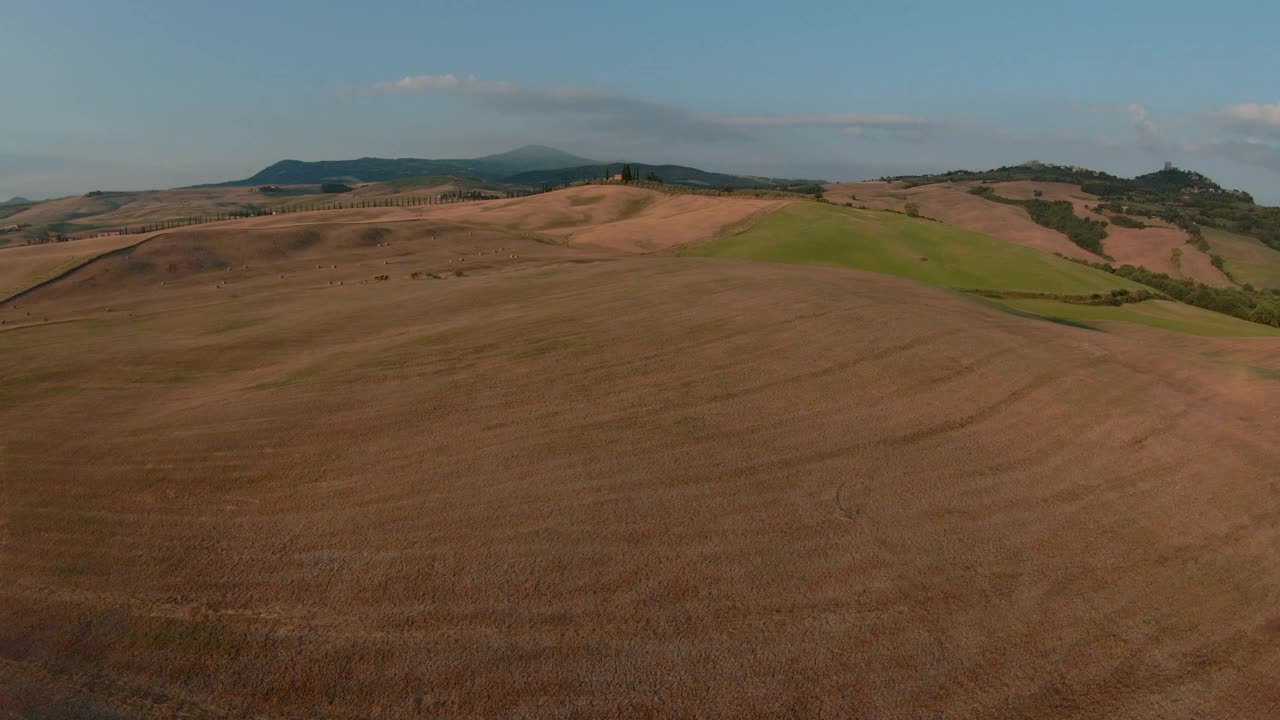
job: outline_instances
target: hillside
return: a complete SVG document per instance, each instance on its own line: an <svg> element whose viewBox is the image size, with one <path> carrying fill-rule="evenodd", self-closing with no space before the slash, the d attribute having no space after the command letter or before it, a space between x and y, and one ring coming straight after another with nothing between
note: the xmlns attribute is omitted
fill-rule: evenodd
<svg viewBox="0 0 1280 720"><path fill-rule="evenodd" d="M855 268L901 276L943 287L993 291L1005 291L1086 296L1119 288L1138 289L1140 285L1052 255L944 224L889 213L854 210L818 203L796 203L772 214L744 231L689 250L688 254Z"/></svg>
<svg viewBox="0 0 1280 720"><path fill-rule="evenodd" d="M1273 538L1280 338L1230 336L1255 331L1170 307L1128 306L1170 326L1162 330L1090 317L1105 333L1040 320L1046 308L1009 309L884 272L953 285L1021 286L1025 277L1079 292L1121 280L1037 251L921 219L793 201L741 233L707 234L709 255L734 247L792 262L750 262L730 257L635 257L644 247L574 242L642 219L654 247L687 230L689 210L753 218L757 201L592 186L508 201L305 213L181 229L95 262L0 308L0 447L5 448L3 589L0 593L0 699L15 717L422 717L548 716L742 718L767 705L783 717L1246 717L1267 698L1280 659L1271 579L1280 571ZM33 256L76 245L24 247Z"/></svg>
<svg viewBox="0 0 1280 720"><path fill-rule="evenodd" d="M1136 218L1152 217L1166 221L1195 233L1195 226L1211 227L1255 237L1273 248L1280 249L1280 208L1258 206L1247 192L1223 188L1203 174L1170 166L1162 170L1128 179L1086 169L1033 162L985 171L954 171L933 175L903 176L886 179L907 188L940 183L1003 183L1017 181L1051 182L1073 184L1106 203L1111 211Z"/></svg>

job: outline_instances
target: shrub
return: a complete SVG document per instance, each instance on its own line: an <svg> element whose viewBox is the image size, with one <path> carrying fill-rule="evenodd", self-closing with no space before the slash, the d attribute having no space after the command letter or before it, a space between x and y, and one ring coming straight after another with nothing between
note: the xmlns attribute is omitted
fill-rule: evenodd
<svg viewBox="0 0 1280 720"><path fill-rule="evenodd" d="M1140 229L1148 227L1145 223L1125 215L1114 215L1109 217L1110 222L1114 225L1121 227Z"/></svg>

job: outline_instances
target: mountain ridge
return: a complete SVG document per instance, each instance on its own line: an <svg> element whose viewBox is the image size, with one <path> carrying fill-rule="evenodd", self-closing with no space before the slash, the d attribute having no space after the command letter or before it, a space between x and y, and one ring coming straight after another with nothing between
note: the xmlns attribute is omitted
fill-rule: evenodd
<svg viewBox="0 0 1280 720"><path fill-rule="evenodd" d="M220 187L268 184L314 184L328 182L380 182L411 177L435 175L454 175L486 181L499 181L508 176L525 172L547 170L570 165L589 165L598 162L543 145L525 145L510 151L468 159L385 158L365 157L349 160L329 160L309 161L286 159L274 163L245 179L193 186L198 187Z"/></svg>

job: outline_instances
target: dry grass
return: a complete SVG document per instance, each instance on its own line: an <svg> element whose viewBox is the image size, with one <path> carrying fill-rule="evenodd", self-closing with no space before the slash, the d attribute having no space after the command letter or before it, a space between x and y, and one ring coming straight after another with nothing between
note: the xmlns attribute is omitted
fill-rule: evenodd
<svg viewBox="0 0 1280 720"><path fill-rule="evenodd" d="M827 197L835 203L852 202L855 206L902 211L906 202L916 202L922 215L973 230L1011 242L1066 256L1100 262L1102 258L1079 247L1063 234L1035 224L1023 208L992 202L968 193L968 185L946 184L928 185L909 189L882 181L828 185ZM849 199L852 193L856 200Z"/></svg>
<svg viewBox="0 0 1280 720"><path fill-rule="evenodd" d="M133 235L96 238L87 240L35 246L17 246L0 250L0 303L5 301L40 284L62 275L98 257L138 243L150 237L150 235Z"/></svg>
<svg viewBox="0 0 1280 720"><path fill-rule="evenodd" d="M695 258L601 258L511 233L436 220L389 224L381 245L360 243L363 226L326 225L300 250L286 227L241 235L201 229L98 264L29 298L52 321L0 332L0 715L19 717L708 717L1266 718L1280 713L1280 570L1279 383L1206 357L1196 341L1140 329L1133 339L1025 319L899 279L847 270ZM414 283L408 272L446 269L465 250L494 253L460 278ZM1209 340L1256 364L1280 358L1275 340ZM153 263L191 258L186 270L117 274L148 252ZM197 266L203 251L239 269Z"/></svg>

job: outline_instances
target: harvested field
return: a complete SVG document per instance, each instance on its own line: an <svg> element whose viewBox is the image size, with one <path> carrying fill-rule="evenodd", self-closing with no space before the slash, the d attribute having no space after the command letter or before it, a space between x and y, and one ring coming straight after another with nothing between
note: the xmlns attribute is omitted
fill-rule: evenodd
<svg viewBox="0 0 1280 720"><path fill-rule="evenodd" d="M1114 258L1115 264L1130 264L1175 277L1190 279L1217 287L1232 287L1230 279L1213 265L1210 256L1190 244L1187 233L1158 219L1150 218L1138 218L1151 228L1128 228L1109 224L1106 229L1108 236L1103 242L1106 253ZM1018 199L1033 199L1038 190L1043 200L1071 202L1076 215L1096 220L1109 221L1108 217L1094 212L1090 209L1100 202L1099 198L1082 190L1079 186L1063 183L1020 181L992 184L994 191L1001 196ZM1174 250L1179 250L1176 263Z"/></svg>
<svg viewBox="0 0 1280 720"><path fill-rule="evenodd" d="M1280 713L1280 590L1280 455L1275 446L1280 383L1237 362L1279 372L1277 338L1230 338L1233 363L1218 362L1144 327L1135 339L1022 317L906 280L852 270L708 258L604 258L523 237L547 255L441 281L409 281L406 271L527 233L456 216L397 223L386 245L360 243L365 226L324 225L303 247L290 247L308 227L235 234L204 228L135 251L154 268L122 280L113 257L30 296L54 320L0 332L0 715L19 717L741 717L1266 718ZM251 266L240 288L216 288L218 268L201 253ZM365 279L404 259L388 281L330 284L323 260ZM127 312L101 313L103 297Z"/></svg>
<svg viewBox="0 0 1280 720"><path fill-rule="evenodd" d="M786 205L792 201L725 198L694 195L669 195L635 188L608 186L585 186L513 201L462 205L443 209L443 216L465 221L516 227L528 227L576 246L601 248L629 253L649 253L709 240L729 232L747 227L755 220Z"/></svg>
<svg viewBox="0 0 1280 720"><path fill-rule="evenodd" d="M916 202L922 215L1018 244L1051 253L1098 262L1104 259L1078 246L1061 233L1035 224L1022 208L992 202L968 193L969 185L953 184L928 185L907 189L899 185L881 182L862 182L827 186L827 197L834 203L852 202L855 206L902 211L906 202ZM856 200L849 200L850 193L856 196Z"/></svg>
<svg viewBox="0 0 1280 720"><path fill-rule="evenodd" d="M1025 200L1038 198L1048 201L1066 201L1072 203L1074 214L1085 218L1106 221L1106 216L1093 212L1092 208L1098 205L1100 199L1096 196L1083 191L1080 186L1069 183L1026 181L992 183L990 186L998 195L1009 198ZM1143 222L1147 222L1148 218L1142 218ZM1158 223L1158 219L1152 221Z"/></svg>
<svg viewBox="0 0 1280 720"><path fill-rule="evenodd" d="M1217 268L1212 265L1210 256L1187 242L1187 233L1175 228L1151 228L1137 229L1108 226L1108 236L1103 242L1104 248L1115 260L1115 264L1128 264L1145 267L1150 270L1193 280L1217 287L1229 287L1234 284ZM1175 250L1179 250L1178 261L1174 262Z"/></svg>
<svg viewBox="0 0 1280 720"><path fill-rule="evenodd" d="M5 248L0 251L0 303L35 286L60 276L95 258L141 242L151 236L147 235L115 236L60 243Z"/></svg>

